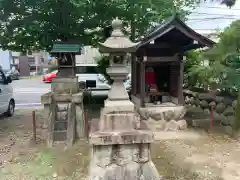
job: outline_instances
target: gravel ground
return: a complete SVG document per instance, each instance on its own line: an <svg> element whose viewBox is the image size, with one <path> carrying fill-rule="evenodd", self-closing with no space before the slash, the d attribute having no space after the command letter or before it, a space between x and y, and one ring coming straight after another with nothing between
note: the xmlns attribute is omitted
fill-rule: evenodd
<svg viewBox="0 0 240 180"><path fill-rule="evenodd" d="M17 110L15 115L11 118L1 117L0 134L1 145L0 146L0 174L1 180L52 180L53 178L61 180L85 180L87 177L89 158L89 145L84 141L78 141L72 148L68 149L61 147L56 147L52 149L48 149L45 145L46 131L42 128L43 120L45 116L41 110L36 111L37 127L37 144L32 143L32 129L31 110ZM156 141L152 146L152 158L160 174L167 180L217 180L235 180L240 179L240 158L239 154L240 148L240 144L238 140L234 140L224 135L208 134L196 131L187 131L185 132L155 132Z"/></svg>

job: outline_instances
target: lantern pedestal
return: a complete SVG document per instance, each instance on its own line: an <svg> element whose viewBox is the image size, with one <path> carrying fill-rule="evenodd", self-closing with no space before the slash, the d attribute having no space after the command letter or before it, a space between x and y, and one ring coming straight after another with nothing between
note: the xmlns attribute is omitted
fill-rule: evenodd
<svg viewBox="0 0 240 180"><path fill-rule="evenodd" d="M121 21L115 19L112 24L113 28L112 36L107 39L105 43L101 44L103 51L107 52L108 51L112 53L113 58L110 63L111 64L107 71L107 72L114 81L111 89L108 95L108 98L105 102L104 107L101 111L100 120L99 120L92 124L91 130L89 138L89 143L92 144L89 171L89 180L134 180L138 179L143 180L159 180L160 177L154 165L151 160L150 151L150 145L153 141L153 133L145 128L148 127L140 119L139 114L135 113L134 105L130 100L127 92L124 86L123 81L126 77L128 73L128 70L124 61L126 60L125 56L127 51L132 51L136 45L123 35L121 31Z"/></svg>

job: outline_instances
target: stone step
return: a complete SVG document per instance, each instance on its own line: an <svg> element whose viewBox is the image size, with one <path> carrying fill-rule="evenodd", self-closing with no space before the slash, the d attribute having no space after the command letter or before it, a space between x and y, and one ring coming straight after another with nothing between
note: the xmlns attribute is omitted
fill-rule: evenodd
<svg viewBox="0 0 240 180"><path fill-rule="evenodd" d="M60 129L60 131L65 130L67 130L68 126L68 122L66 121L56 121L54 125L54 130L57 131L55 130L59 131Z"/></svg>
<svg viewBox="0 0 240 180"><path fill-rule="evenodd" d="M63 131L54 131L53 134L53 139L54 143L56 141L66 141L67 139L67 131L65 130Z"/></svg>

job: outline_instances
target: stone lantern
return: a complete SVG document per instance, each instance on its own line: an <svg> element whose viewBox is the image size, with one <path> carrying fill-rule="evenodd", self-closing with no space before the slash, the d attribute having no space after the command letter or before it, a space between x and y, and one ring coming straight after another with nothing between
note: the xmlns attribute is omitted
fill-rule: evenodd
<svg viewBox="0 0 240 180"><path fill-rule="evenodd" d="M134 105L130 100L127 92L123 84L123 81L128 73L126 62L127 53L135 52L137 48L138 43L131 42L122 32L122 23L119 19L115 19L112 23L113 31L111 35L104 43L100 43L100 52L105 53L109 53L110 57L110 66L107 70L108 73L114 81L103 108L99 120L92 120L90 136L89 137L89 142L92 146L91 157L89 171L89 180L131 180L140 179L144 180L147 179L156 180L160 178L158 173L150 158L150 144L153 140L153 133L141 127L145 127L140 120L140 116L134 112Z"/></svg>
<svg viewBox="0 0 240 180"><path fill-rule="evenodd" d="M100 43L99 51L105 54L109 54L110 58L110 66L107 70L107 72L114 81L112 85L112 87L108 95L108 99L105 102L105 106L108 107L113 105L113 103L115 107L117 102L121 106L124 104L124 109L133 110L134 106L130 100L129 102L129 97L127 92L124 86L123 81L126 77L129 72L128 68L127 67L127 58L128 58L127 54L135 52L137 47L138 43L134 43L127 37L123 34L122 29L122 21L118 19L114 19L112 23L113 31L111 35L104 43Z"/></svg>

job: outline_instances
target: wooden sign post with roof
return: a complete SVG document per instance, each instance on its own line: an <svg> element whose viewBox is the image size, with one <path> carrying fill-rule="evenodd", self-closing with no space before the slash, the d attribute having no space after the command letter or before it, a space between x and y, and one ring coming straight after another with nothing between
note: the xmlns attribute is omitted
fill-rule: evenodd
<svg viewBox="0 0 240 180"><path fill-rule="evenodd" d="M80 45L76 44L60 43L55 43L50 55L54 56L58 62L58 70L57 77L53 81L51 85L51 92L47 93L42 96L41 100L44 105L49 108L49 118L45 124L48 129L48 136L47 140L48 146L52 147L54 142L64 142L68 145L72 145L78 135L80 137L85 137L85 125L84 121L83 104L83 94L80 89L77 77L75 75L75 55L80 53L81 49Z"/></svg>

